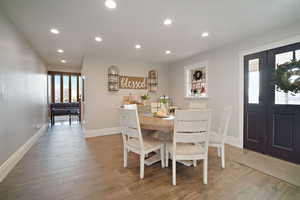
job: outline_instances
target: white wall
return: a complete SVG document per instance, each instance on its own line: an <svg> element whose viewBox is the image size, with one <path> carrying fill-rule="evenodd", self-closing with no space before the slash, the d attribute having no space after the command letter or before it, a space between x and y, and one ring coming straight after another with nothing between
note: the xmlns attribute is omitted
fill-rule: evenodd
<svg viewBox="0 0 300 200"><path fill-rule="evenodd" d="M18 32L12 24L0 13L0 166L21 146L38 131L37 126L45 125L47 113L47 109L46 105L47 101L47 89L46 68L43 62Z"/></svg>
<svg viewBox="0 0 300 200"><path fill-rule="evenodd" d="M242 54L252 53L284 45L291 43L300 42L300 24L299 24L272 31L262 35L258 35L252 38L233 44L224 46L207 52L201 53L169 66L170 77L176 77L176 79L170 78L170 88L169 92L176 105L181 106L185 106L190 100L184 99L184 67L200 62L207 61L208 63L208 94L211 98L209 102L209 106L215 109L214 118L215 123L218 119L218 114L223 107L227 105L233 105L233 117L229 128L230 142L242 147L242 136L243 118L242 114L243 110L242 104L243 92L243 76Z"/></svg>
<svg viewBox="0 0 300 200"><path fill-rule="evenodd" d="M131 61L126 60L108 59L104 60L100 59L95 56L87 56L83 62L82 75L85 76L85 112L84 116L85 124L84 126L86 131L107 129L117 127L119 127L119 118L118 109L122 102L123 95L128 97L129 93L136 94L145 94L146 90L121 90L118 92L109 92L107 88L107 69L112 65L116 65L119 67L121 75L147 77L149 70L154 69L158 71L159 79L159 91L150 99L155 101L159 95L168 94L168 66L159 66Z"/></svg>

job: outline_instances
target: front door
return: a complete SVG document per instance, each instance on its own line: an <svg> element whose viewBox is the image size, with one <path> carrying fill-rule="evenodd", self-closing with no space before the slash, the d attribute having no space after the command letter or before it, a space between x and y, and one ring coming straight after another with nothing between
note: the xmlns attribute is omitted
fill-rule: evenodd
<svg viewBox="0 0 300 200"><path fill-rule="evenodd" d="M245 75L245 80L244 89L245 93L244 104L244 146L249 149L259 152L264 153L265 151L266 123L266 119L267 101L265 91L265 85L264 80L266 76L265 71L266 73L267 61L267 56L266 52L261 52L255 54L249 55L244 57Z"/></svg>
<svg viewBox="0 0 300 200"><path fill-rule="evenodd" d="M245 98L244 135L244 147L258 152L265 153L269 155L296 163L300 163L300 94L287 94L281 91L277 91L274 84L272 82L272 78L277 65L287 62L293 59L300 60L300 43L295 44L250 55L244 57L245 65Z"/></svg>

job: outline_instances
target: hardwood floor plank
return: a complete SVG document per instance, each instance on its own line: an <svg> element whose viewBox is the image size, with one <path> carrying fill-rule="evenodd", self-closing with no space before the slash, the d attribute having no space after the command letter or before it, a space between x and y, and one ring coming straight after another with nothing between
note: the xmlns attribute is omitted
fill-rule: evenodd
<svg viewBox="0 0 300 200"><path fill-rule="evenodd" d="M213 199L240 199L244 200L251 199L267 199L274 200L279 199L300 200L300 188L258 171L228 159L226 169L221 169L219 159L213 149L209 151L208 185L202 185L202 162L199 162L196 168L177 164L177 186L171 186L171 162L168 168L162 169L159 163L145 168L145 180L139 180L139 159L135 154L129 153L128 168L123 168L122 139L120 135L106 136L94 138L84 139L78 125L70 126L56 126L40 139L38 143L28 152L16 167L0 185L0 200L68 200L131 199L135 200L146 199L173 199Z"/></svg>

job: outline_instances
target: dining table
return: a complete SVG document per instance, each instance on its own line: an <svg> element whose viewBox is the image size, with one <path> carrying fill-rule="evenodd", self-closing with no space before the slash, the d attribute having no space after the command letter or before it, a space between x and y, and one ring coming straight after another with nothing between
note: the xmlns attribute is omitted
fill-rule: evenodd
<svg viewBox="0 0 300 200"><path fill-rule="evenodd" d="M160 134L158 138L164 142L165 144L171 140L172 138L174 128L174 124L175 116L171 114L168 115L164 117L160 117L156 116L152 113L140 113L139 116L140 125L142 130L146 132L146 134L151 134L155 133ZM145 164L148 166L160 161L160 155L161 154L157 153L146 159L145 160ZM191 166L193 162L187 161L176 161L187 166Z"/></svg>

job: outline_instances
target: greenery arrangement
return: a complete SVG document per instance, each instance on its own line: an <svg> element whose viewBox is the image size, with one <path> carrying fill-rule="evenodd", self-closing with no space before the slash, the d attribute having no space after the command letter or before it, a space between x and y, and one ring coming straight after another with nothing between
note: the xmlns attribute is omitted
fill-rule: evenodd
<svg viewBox="0 0 300 200"><path fill-rule="evenodd" d="M159 103L163 104L167 104L169 101L168 97L167 99L165 95L164 95L159 99Z"/></svg>
<svg viewBox="0 0 300 200"><path fill-rule="evenodd" d="M280 91L284 91L286 93L290 92L294 94L300 93L300 59L299 61L295 60L290 60L292 61L279 65L277 65L277 69L275 70L274 77L274 82L276 86L276 90Z"/></svg>
<svg viewBox="0 0 300 200"><path fill-rule="evenodd" d="M150 99L150 96L147 94L145 94L141 96L141 98L142 100L146 100Z"/></svg>

